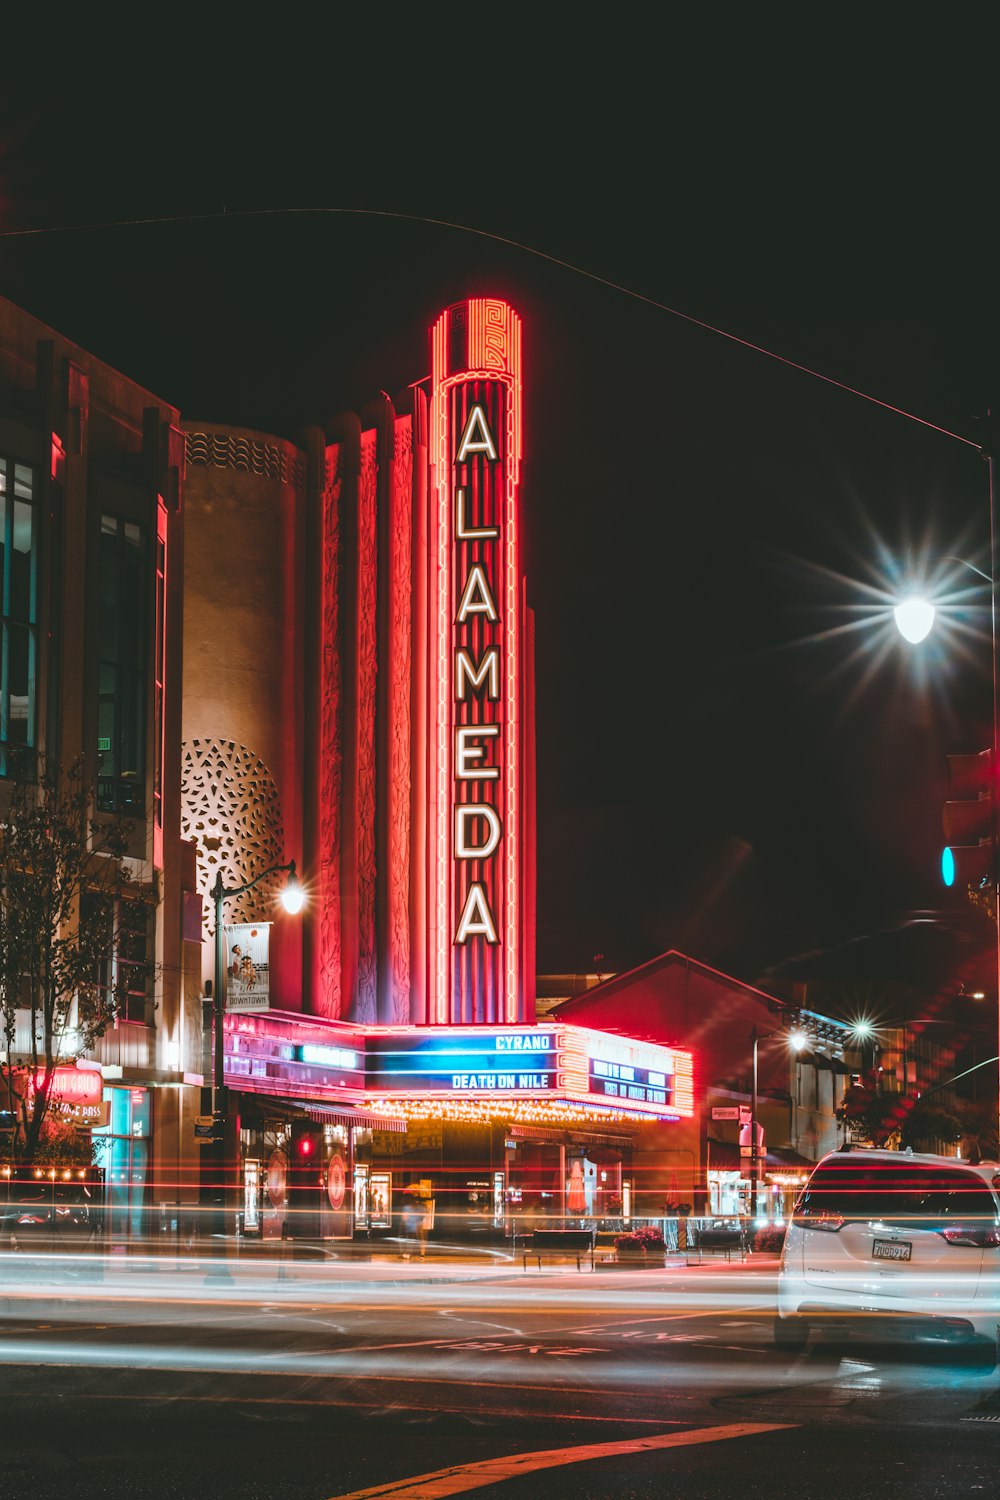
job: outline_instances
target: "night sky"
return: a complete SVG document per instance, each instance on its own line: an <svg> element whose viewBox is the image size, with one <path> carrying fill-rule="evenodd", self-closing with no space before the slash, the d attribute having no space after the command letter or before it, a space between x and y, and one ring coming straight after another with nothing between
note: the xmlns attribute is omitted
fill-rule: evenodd
<svg viewBox="0 0 1000 1500"><path fill-rule="evenodd" d="M989 569L987 467L976 448L996 394L995 130L984 89L987 47L938 31L834 36L726 30L722 12L702 30L556 46L538 36L430 85L437 53L419 38L305 33L284 51L260 37L253 69L207 36L189 37L160 75L147 57L63 87L60 75L13 107L0 140L0 291L195 419L229 422L287 436L429 373L428 326L441 307L471 293L508 296L525 322L527 563L538 626L539 970L623 969L675 946L768 988L792 977L832 982L845 1009L885 1005L889 980L955 988L989 946L989 929L937 880L945 754L990 743L989 588L949 556ZM922 650L906 649L887 621L892 589L910 563L948 594L947 628ZM756 343L958 434L951 438L746 347Z"/></svg>

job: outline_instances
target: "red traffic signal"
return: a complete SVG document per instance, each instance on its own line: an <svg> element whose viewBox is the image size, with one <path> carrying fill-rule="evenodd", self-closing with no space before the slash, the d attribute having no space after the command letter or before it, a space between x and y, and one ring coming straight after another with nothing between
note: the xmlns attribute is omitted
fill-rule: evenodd
<svg viewBox="0 0 1000 1500"><path fill-rule="evenodd" d="M993 751L986 750L976 754L951 755L947 757L950 798L944 805L943 824L947 845L942 854L942 877L946 885L971 886L995 879L995 838L996 778Z"/></svg>

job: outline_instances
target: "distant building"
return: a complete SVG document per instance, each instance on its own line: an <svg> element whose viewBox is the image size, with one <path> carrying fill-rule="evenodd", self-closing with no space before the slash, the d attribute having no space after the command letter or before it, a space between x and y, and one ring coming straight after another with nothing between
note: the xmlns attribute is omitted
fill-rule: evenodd
<svg viewBox="0 0 1000 1500"><path fill-rule="evenodd" d="M567 975L561 987L579 992L554 1007L548 1017L690 1049L695 1059L695 1130L686 1149L672 1148L663 1153L658 1172L676 1178L679 1195L703 1212L724 1215L746 1213L751 1194L748 1127L752 1085L754 1028L758 1034L758 1122L764 1128L763 1185L761 1196L772 1217L782 1217L813 1162L839 1142L837 1115L852 1068L844 1053L850 1045L850 1029L843 1023L791 1005L673 949L638 968L593 986L575 986ZM787 1044L787 1036L798 1029L808 1038L806 1047L797 1053Z"/></svg>

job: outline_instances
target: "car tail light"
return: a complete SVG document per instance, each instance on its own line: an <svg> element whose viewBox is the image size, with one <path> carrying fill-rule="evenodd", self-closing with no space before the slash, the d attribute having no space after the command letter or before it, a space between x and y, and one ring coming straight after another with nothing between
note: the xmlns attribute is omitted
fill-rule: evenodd
<svg viewBox="0 0 1000 1500"><path fill-rule="evenodd" d="M948 1244L984 1248L993 1248L1000 1247L1000 1229L996 1225L988 1227L957 1226L944 1228L938 1231Z"/></svg>

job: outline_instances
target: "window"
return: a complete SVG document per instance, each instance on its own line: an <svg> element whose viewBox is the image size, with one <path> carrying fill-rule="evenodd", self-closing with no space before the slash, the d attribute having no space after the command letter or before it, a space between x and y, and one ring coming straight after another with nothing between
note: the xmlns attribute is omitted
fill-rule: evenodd
<svg viewBox="0 0 1000 1500"><path fill-rule="evenodd" d="M87 920L108 922L106 956L99 961L93 980L105 991L115 988L119 990L118 1020L150 1024L151 937L149 909L143 900L123 897L117 898L92 892L84 896Z"/></svg>
<svg viewBox="0 0 1000 1500"><path fill-rule="evenodd" d="M99 599L98 723L97 727L98 809L141 817L145 809L146 721L147 561L145 527L112 515L101 516Z"/></svg>
<svg viewBox="0 0 1000 1500"><path fill-rule="evenodd" d="M906 1225L914 1221L936 1222L950 1220L996 1216L996 1204L988 1184L975 1173L945 1166L926 1167L918 1163L876 1163L853 1157L846 1161L831 1161L815 1170L795 1209L795 1221L808 1227L813 1220L836 1218Z"/></svg>
<svg viewBox="0 0 1000 1500"><path fill-rule="evenodd" d="M8 774L19 750L35 744L36 607L36 524L33 469L0 456L0 592L2 596L2 643L0 647L0 774Z"/></svg>

